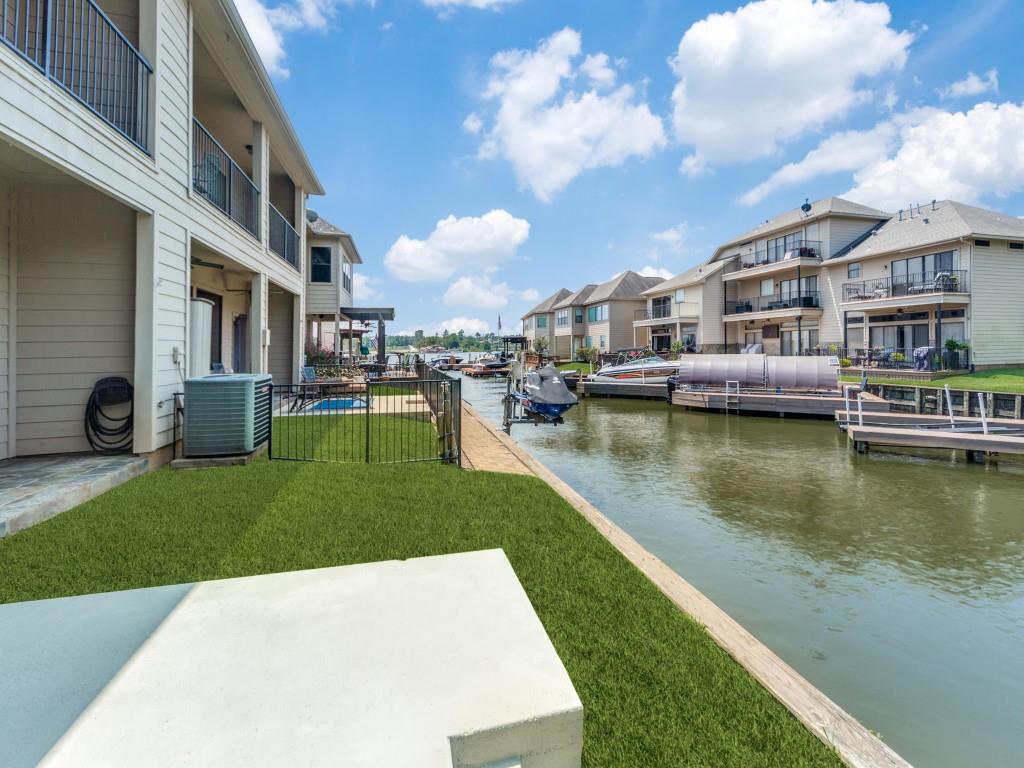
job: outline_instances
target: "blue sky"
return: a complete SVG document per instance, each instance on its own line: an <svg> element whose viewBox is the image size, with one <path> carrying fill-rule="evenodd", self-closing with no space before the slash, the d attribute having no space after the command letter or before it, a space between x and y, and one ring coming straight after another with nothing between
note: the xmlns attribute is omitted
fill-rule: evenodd
<svg viewBox="0 0 1024 768"><path fill-rule="evenodd" d="M468 331L515 327L522 312L556 289L606 280L624 268L675 273L709 256L717 243L809 198L848 193L859 202L893 210L908 203L948 197L1024 215L1024 76L1019 61L1024 18L1019 0L900 2L764 0L747 4L633 0L590 2L579 0L236 0L326 190L326 197L312 199L311 206L353 234L366 263L358 269L361 304L396 306L396 330L463 328Z"/></svg>

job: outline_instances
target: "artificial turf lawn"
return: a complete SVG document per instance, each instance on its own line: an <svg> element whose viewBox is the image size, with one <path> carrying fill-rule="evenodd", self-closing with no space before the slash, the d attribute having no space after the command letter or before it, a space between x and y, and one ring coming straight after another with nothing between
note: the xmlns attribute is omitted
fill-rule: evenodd
<svg viewBox="0 0 1024 768"><path fill-rule="evenodd" d="M976 372L972 374L955 375L928 381L902 380L868 376L869 384L889 384L899 386L916 386L941 388L947 385L952 389L1020 394L1024 394L1024 368L1010 368ZM860 381L860 376L842 376L843 381Z"/></svg>
<svg viewBox="0 0 1024 768"><path fill-rule="evenodd" d="M492 548L505 551L565 665L585 706L585 766L840 766L838 759L548 486L537 478L464 471L440 464L396 466L321 464L261 460L247 466L191 471L160 470L130 482L51 520L0 541L0 602L4 602Z"/></svg>
<svg viewBox="0 0 1024 768"><path fill-rule="evenodd" d="M575 362L568 362L560 363L556 366L559 370L568 371L576 371L589 374L592 370L596 370L597 366L587 362L573 361Z"/></svg>
<svg viewBox="0 0 1024 768"><path fill-rule="evenodd" d="M439 457L440 448L437 431L430 419L429 410L401 416L377 413L368 417L364 412L336 415L328 412L312 415L274 417L273 438L270 448L272 457L321 461L347 461L385 463L432 460Z"/></svg>

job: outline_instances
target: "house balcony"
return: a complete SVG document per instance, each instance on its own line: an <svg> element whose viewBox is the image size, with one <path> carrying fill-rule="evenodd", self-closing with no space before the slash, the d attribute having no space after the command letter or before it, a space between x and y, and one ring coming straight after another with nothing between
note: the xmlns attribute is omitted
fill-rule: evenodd
<svg viewBox="0 0 1024 768"><path fill-rule="evenodd" d="M193 120L193 190L259 241L260 238L260 189L219 143L198 120Z"/></svg>
<svg viewBox="0 0 1024 768"><path fill-rule="evenodd" d="M843 283L842 303L864 309L929 305L938 303L965 304L969 299L969 272L965 270L945 270L933 272L916 273L904 276L880 278Z"/></svg>
<svg viewBox="0 0 1024 768"><path fill-rule="evenodd" d="M301 239L299 234L287 219L274 205L269 204L269 247L272 252L279 256L295 268L299 270L299 254Z"/></svg>
<svg viewBox="0 0 1024 768"><path fill-rule="evenodd" d="M805 291L799 294L786 292L760 296L727 299L724 308L725 322L733 322L760 319L816 316L822 313L818 291Z"/></svg>
<svg viewBox="0 0 1024 768"><path fill-rule="evenodd" d="M774 247L740 255L726 269L722 277L724 281L745 279L769 274L800 266L814 267L821 264L823 253L821 241L799 240L792 244L789 249Z"/></svg>
<svg viewBox="0 0 1024 768"><path fill-rule="evenodd" d="M644 327L654 325L659 325L669 322L681 321L696 322L699 318L699 304L695 302L688 302L676 303L667 304L659 304L647 309L635 310L633 327Z"/></svg>
<svg viewBox="0 0 1024 768"><path fill-rule="evenodd" d="M149 88L152 66L94 0L62 0L58 3L39 0L3 0L0 39L46 77L58 85L130 142L145 152L149 152Z"/></svg>

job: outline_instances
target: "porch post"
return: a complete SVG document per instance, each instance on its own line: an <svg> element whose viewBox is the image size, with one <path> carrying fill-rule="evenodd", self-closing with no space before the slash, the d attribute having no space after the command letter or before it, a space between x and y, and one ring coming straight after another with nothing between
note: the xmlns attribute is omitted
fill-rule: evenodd
<svg viewBox="0 0 1024 768"><path fill-rule="evenodd" d="M335 363L340 364L340 318L339 314L335 313L334 318L334 349Z"/></svg>
<svg viewBox="0 0 1024 768"><path fill-rule="evenodd" d="M796 319L797 319L797 334L798 348L797 346L798 355L802 355L802 317L798 315Z"/></svg>
<svg viewBox="0 0 1024 768"><path fill-rule="evenodd" d="M937 303L935 311L935 331L936 337L935 341L939 356L940 370L945 366L942 336L942 326L941 317L942 305Z"/></svg>
<svg viewBox="0 0 1024 768"><path fill-rule="evenodd" d="M265 373L267 370L264 351L265 350L264 339L267 326L266 313L267 280L265 275L261 273L253 276L251 282L250 311L250 325L251 329L250 338L250 368L253 373Z"/></svg>
<svg viewBox="0 0 1024 768"><path fill-rule="evenodd" d="M157 228L155 215L136 213L136 228L134 350L134 425L132 449L134 453L149 453L157 448L157 415L158 395L157 391L156 354L155 269ZM172 407L167 409L168 415L174 411Z"/></svg>
<svg viewBox="0 0 1024 768"><path fill-rule="evenodd" d="M263 123L253 122L252 131L252 142L253 148L252 163L253 173L252 178L259 188L258 203L258 212L259 240L265 249L268 244L269 226L268 222L269 216L268 202L269 198L269 153L267 133Z"/></svg>

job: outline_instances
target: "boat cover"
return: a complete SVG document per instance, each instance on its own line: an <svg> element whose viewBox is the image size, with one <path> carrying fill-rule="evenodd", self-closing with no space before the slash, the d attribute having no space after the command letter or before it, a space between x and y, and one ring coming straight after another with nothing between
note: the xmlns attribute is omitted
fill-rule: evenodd
<svg viewBox="0 0 1024 768"><path fill-rule="evenodd" d="M524 390L529 399L534 403L556 405L570 405L578 402L576 396L567 389L558 370L549 364L541 368L531 371L526 375L524 383Z"/></svg>
<svg viewBox="0 0 1024 768"><path fill-rule="evenodd" d="M829 363L828 358L820 356L766 356L766 378L769 388L802 389L823 389L834 390L838 388L838 367Z"/></svg>
<svg viewBox="0 0 1024 768"><path fill-rule="evenodd" d="M698 355L684 355L679 363L678 383L682 385L701 386L725 386L727 381L738 381L740 387L765 387L765 355L757 354L700 354Z"/></svg>

